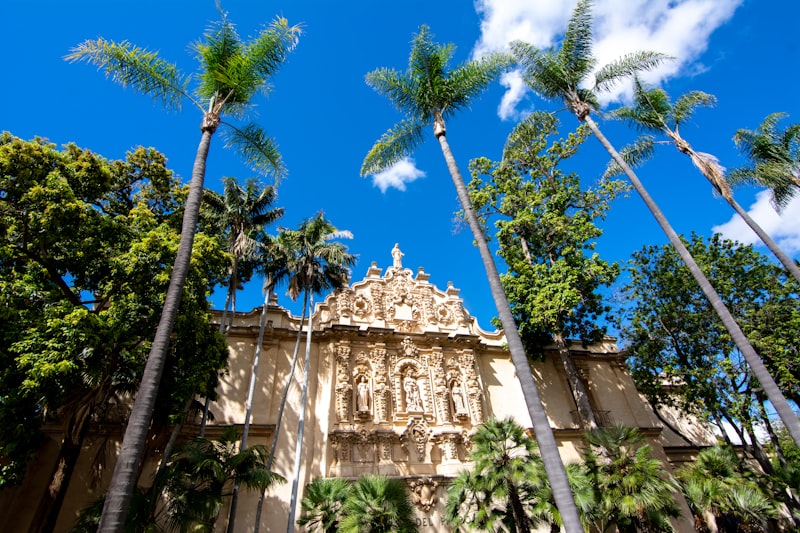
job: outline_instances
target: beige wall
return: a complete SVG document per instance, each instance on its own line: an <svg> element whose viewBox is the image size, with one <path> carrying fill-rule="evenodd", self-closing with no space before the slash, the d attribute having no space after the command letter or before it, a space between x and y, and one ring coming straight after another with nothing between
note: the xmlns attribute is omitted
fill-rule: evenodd
<svg viewBox="0 0 800 533"><path fill-rule="evenodd" d="M468 465L469 439L479 424L491 417L513 417L526 428L532 424L501 332L484 332L463 307L458 288L439 289L428 282L428 274L394 266L384 271L373 264L365 279L327 298L314 309L308 405L300 476L300 490L315 476L355 477L369 471L403 477L417 497L417 515L423 531L440 531L447 481ZM637 391L612 340L586 348L575 346L570 350L596 410L605 419L643 429L658 456L667 459L670 454L689 457L695 450L674 434L662 432L661 424ZM270 445L299 329L299 319L277 305L271 305L257 377L248 444ZM238 315L229 336L230 368L218 389L219 399L210 406L216 420L209 426L208 436L218 435L226 425L242 425L258 331L260 308ZM288 481L269 491L265 502L261 532L286 531L299 418L305 340L303 336L296 370L291 385L273 469ZM579 460L583 430L573 413L576 408L561 361L554 350L532 368L564 461ZM91 434L70 488L58 530L67 531L80 507L91 501L108 481L118 434L103 435ZM25 487L0 494L0 509L7 518L3 531L25 531L36 500L46 482L56 443L49 442L32 468ZM235 529L241 532L251 531L258 495L242 491ZM98 484L90 477L98 446L104 446L109 463ZM368 385L369 401L365 410L356 397L361 379ZM418 388L419 403L404 386L407 380ZM197 425L186 425L185 436L196 435ZM456 400L452 388L460 389L463 403ZM432 492L438 498L432 502L425 498ZM224 530L225 519L221 517L218 530Z"/></svg>

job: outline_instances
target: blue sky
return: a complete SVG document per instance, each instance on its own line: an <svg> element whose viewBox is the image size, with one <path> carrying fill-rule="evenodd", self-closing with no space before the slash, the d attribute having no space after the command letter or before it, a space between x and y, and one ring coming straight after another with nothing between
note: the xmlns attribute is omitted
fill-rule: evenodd
<svg viewBox="0 0 800 533"><path fill-rule="evenodd" d="M274 79L271 95L258 99L258 121L279 144L289 173L279 186L278 204L287 210L279 225L293 227L321 210L334 225L354 233L349 249L360 257L352 278L360 280L373 260L383 269L391 264L390 249L399 242L407 268L423 267L441 289L451 280L484 329L495 313L480 261L468 230L453 221L458 203L440 151L431 134L408 163L382 179L359 177L360 162L377 138L400 119L389 103L365 84L364 74L378 67L406 68L410 41L421 24L429 25L437 41L456 44L455 64L520 39L543 47L559 40L574 3L561 0L406 1L402 2L294 0L286 2L229 0L222 5L244 39L280 14L304 29L297 47ZM135 43L192 72L197 65L188 48L217 16L213 0L72 1L6 2L0 27L3 42L0 129L26 139L41 135L60 145L70 141L115 160L137 145L152 146L166 154L170 168L188 180L199 137L200 112L189 106L179 113L164 111L147 97L115 85L89 65L65 63L63 56L84 39L100 37ZM648 79L676 96L692 89L717 95L717 107L699 111L681 133L697 150L712 153L728 168L744 163L730 139L739 127L755 128L767 114L782 110L790 115L785 124L800 121L797 93L799 48L795 35L800 2L771 0L595 0L596 53L603 62L639 48L660 51L676 57ZM715 197L686 157L667 147L638 174L679 233L710 235L715 227L737 240L750 241L748 230L738 227L727 204ZM498 160L507 134L521 116L533 109L558 109L521 90L517 78L511 73L494 85L467 111L448 122L448 139L466 178L469 159L482 155ZM606 222L597 250L608 260L623 261L643 246L667 241L636 195L617 200ZM795 258L800 250L800 201L788 207L780 220L757 189L739 189L735 196ZM249 177L253 174L216 140L210 151L206 185L218 190L221 176ZM601 176L608 158L592 138L571 165L588 184ZM636 135L621 124L600 121L610 140L621 147ZM260 305L260 287L257 283L240 296L239 311ZM560 113L564 133L577 126L574 117ZM626 98L625 88L607 97L610 108ZM279 303L297 309L281 292ZM221 291L213 299L221 306Z"/></svg>

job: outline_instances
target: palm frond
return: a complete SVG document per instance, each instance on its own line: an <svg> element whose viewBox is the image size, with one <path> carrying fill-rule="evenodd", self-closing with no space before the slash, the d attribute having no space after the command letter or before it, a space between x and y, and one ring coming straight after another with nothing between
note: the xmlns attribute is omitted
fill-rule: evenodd
<svg viewBox="0 0 800 533"><path fill-rule="evenodd" d="M423 140L423 130L424 124L414 119L408 119L400 122L395 127L384 133L367 154L362 164L360 174L364 176L377 173L390 167L413 152L414 148Z"/></svg>
<svg viewBox="0 0 800 533"><path fill-rule="evenodd" d="M717 101L715 96L701 91L691 91L677 98L672 110L673 119L677 125L681 124L688 120L692 115L697 107L713 107Z"/></svg>
<svg viewBox="0 0 800 533"><path fill-rule="evenodd" d="M632 168L640 165L652 157L655 150L655 141L652 136L646 135L638 138L631 144L622 148L619 153L625 162ZM603 176L604 179L616 176L622 174L623 170L616 161L611 160L608 164Z"/></svg>
<svg viewBox="0 0 800 533"><path fill-rule="evenodd" d="M368 73L365 77L366 83L377 92L387 98L397 110L404 113L408 110L408 115L415 116L419 115L418 103L416 100L416 95L418 91L417 80L409 77L394 69L386 68L379 68ZM418 117L422 121L427 121L432 118L428 116Z"/></svg>
<svg viewBox="0 0 800 533"><path fill-rule="evenodd" d="M483 57L477 60L470 61L459 66L451 71L446 84L448 90L446 116L450 115L456 111L468 107L472 100L486 90L499 74L508 69L512 63L512 57L505 53L495 53Z"/></svg>
<svg viewBox="0 0 800 533"><path fill-rule="evenodd" d="M607 91L613 88L624 79L634 76L641 72L649 71L657 67L668 59L672 59L668 55L651 51L637 51L626 55L601 67L595 75L595 82L594 87L596 91Z"/></svg>
<svg viewBox="0 0 800 533"><path fill-rule="evenodd" d="M87 40L72 49L65 59L71 62L84 61L96 66L114 81L125 87L129 86L139 92L152 96L168 109L180 110L183 97L190 97L186 92L190 77L182 74L175 65L160 58L157 53L139 48L126 41L116 43L99 38L94 40Z"/></svg>
<svg viewBox="0 0 800 533"><path fill-rule="evenodd" d="M225 123L229 127L226 131L226 147L235 149L253 170L264 175L271 175L276 183L287 173L276 143L272 138L267 136L263 129L253 123L248 124L243 127L238 127Z"/></svg>
<svg viewBox="0 0 800 533"><path fill-rule="evenodd" d="M595 63L592 53L593 44L592 35L592 15L591 10L592 4L591 0L580 0L576 6L570 19L564 37L561 49L558 54L559 63L564 67L564 71L579 79L583 79L592 69Z"/></svg>
<svg viewBox="0 0 800 533"><path fill-rule="evenodd" d="M286 60L287 55L297 46L302 30L300 25L290 26L284 17L278 17L251 42L246 45L244 55L246 59L246 70L254 72L259 77L264 80L273 76L282 63Z"/></svg>

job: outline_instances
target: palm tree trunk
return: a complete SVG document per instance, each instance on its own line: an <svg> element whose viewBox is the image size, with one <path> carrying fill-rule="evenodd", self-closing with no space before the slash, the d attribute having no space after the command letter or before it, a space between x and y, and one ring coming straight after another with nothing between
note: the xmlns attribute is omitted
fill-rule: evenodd
<svg viewBox="0 0 800 533"><path fill-rule="evenodd" d="M530 529L524 509L518 492L514 483L511 479L507 478L505 480L509 498L514 517L517 533L530 533Z"/></svg>
<svg viewBox="0 0 800 533"><path fill-rule="evenodd" d="M672 228L666 218L633 171L603 134L591 116L586 115L583 119L606 150L625 173L631 183L643 200L696 281L725 326L731 337L749 365L752 374L760 383L769 400L773 405L795 443L800 447L800 423L761 359L747 339L739 326L683 242Z"/></svg>
<svg viewBox="0 0 800 533"><path fill-rule="evenodd" d="M306 315L308 300L307 293L304 297L304 304L293 355L292 358L290 370L283 390L278 412L269 455L267 461L266 470L271 471L277 449L277 445L284 411L295 368L296 369L299 352L300 340L302 336L302 328ZM257 505L254 529L254 533L259 533L262 508L266 492L262 490Z"/></svg>
<svg viewBox="0 0 800 533"><path fill-rule="evenodd" d="M446 138L444 124L437 122L434 127L434 133L438 140L459 199L482 259L491 291L505 334L512 360L518 377L542 456L547 476L552 488L556 505L562 516L562 520L567 533L579 533L583 530L554 435L548 419L526 354L494 261L493 255L489 249L483 230L473 208L467 189Z"/></svg>
<svg viewBox="0 0 800 533"><path fill-rule="evenodd" d="M558 350L559 355L567 375L569 384L581 422L585 430L592 431L598 428L594 414L590 404L588 394L582 380L581 380L568 346L562 334L558 333L553 336L554 342Z"/></svg>
<svg viewBox="0 0 800 533"><path fill-rule="evenodd" d="M730 199L726 198L731 206L744 221L754 232L780 262L789 273L800 283L800 269L795 261L790 258L778 245L744 209L731 197Z"/></svg>
<svg viewBox="0 0 800 533"><path fill-rule="evenodd" d="M304 366L304 373L301 400L300 411L294 468L294 475L289 510L289 515L287 523L287 531L293 531L295 520L298 495L299 483L301 472L301 460L303 445L306 406L308 394L308 386L310 370L310 360L312 329L313 294L306 300L309 300L309 309L307 324L306 346ZM306 293L310 291L307 288Z"/></svg>
<svg viewBox="0 0 800 533"><path fill-rule="evenodd" d="M122 533L131 498L135 489L143 457L148 430L152 417L169 346L170 339L190 265L194 238L199 216L207 160L213 129L204 125L193 168L189 192L183 217L180 241L158 326L129 419L106 498L98 530L103 533Z"/></svg>
<svg viewBox="0 0 800 533"><path fill-rule="evenodd" d="M265 298L260 317L258 338L251 370L251 375L246 403L245 417L241 439L240 447L240 451L246 450L251 417L253 400L259 365L266 322L268 307L271 295L271 287L266 290ZM238 505L239 483L234 483L229 514L229 518L227 528L227 533L232 533L234 529L236 511Z"/></svg>

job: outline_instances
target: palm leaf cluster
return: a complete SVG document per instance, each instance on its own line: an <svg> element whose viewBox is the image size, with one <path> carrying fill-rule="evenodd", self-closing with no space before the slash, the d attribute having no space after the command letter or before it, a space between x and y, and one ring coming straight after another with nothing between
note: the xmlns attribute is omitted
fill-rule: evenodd
<svg viewBox="0 0 800 533"><path fill-rule="evenodd" d="M387 533L391 532L412 533L417 531L418 527L414 518L414 511L407 488L401 480L381 475L365 474L352 483L340 478L315 478L306 488L305 495L301 503L302 513L297 525L305 526L308 532L321 533L346 532L351 533L367 532L378 533Z"/></svg>

